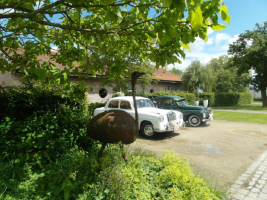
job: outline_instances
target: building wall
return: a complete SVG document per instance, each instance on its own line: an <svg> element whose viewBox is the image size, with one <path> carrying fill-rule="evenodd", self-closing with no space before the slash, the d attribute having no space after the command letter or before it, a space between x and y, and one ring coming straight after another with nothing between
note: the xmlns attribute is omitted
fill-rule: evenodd
<svg viewBox="0 0 267 200"><path fill-rule="evenodd" d="M87 89L87 93L88 93L87 97L88 103L105 103L108 99L112 97L113 92L113 88L116 84L112 82L107 86L108 85L102 86L101 83L101 79L92 77L85 80L87 86L89 86L94 90ZM17 85L22 85L19 81L22 76L23 75L7 72L3 75L0 71L0 84L4 87L12 86ZM145 88L145 92L150 92L151 89L155 92L162 90L163 90L167 87L169 87L168 89L176 91L176 90L180 90L181 86L181 83L176 83L160 82L156 83L152 82L150 86L146 86ZM105 98L101 98L98 92L102 89L106 89L107 93L107 95ZM71 82L77 83L77 84L82 80L77 77L69 77ZM142 88L140 83L136 83L136 91L137 93L141 93L143 89ZM130 80L129 83L130 85Z"/></svg>
<svg viewBox="0 0 267 200"><path fill-rule="evenodd" d="M17 85L21 85L21 83L19 81L22 76L20 75L14 74L10 72L5 72L3 75L0 70L0 85L3 87L7 87Z"/></svg>
<svg viewBox="0 0 267 200"><path fill-rule="evenodd" d="M262 98L261 93L261 91L257 92L254 90L250 90L250 92L253 98ZM266 92L267 94L267 89Z"/></svg>

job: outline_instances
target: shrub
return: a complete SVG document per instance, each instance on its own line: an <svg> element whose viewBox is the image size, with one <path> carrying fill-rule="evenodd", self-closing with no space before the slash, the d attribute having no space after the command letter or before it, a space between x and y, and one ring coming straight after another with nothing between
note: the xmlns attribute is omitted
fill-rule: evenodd
<svg viewBox="0 0 267 200"><path fill-rule="evenodd" d="M94 112L95 109L98 108L106 106L105 105L105 103L92 103L88 105L88 112L89 116L93 116Z"/></svg>
<svg viewBox="0 0 267 200"><path fill-rule="evenodd" d="M32 85L21 87L13 87L8 90L8 92L0 93L0 111L1 109L0 121L7 117L18 120L22 120L30 116L35 112L40 110L45 111L50 111L56 114L56 113L61 105L66 105L71 108L75 107L78 108L83 109L86 104L85 101L74 101L70 98L71 92L64 90L60 87L49 85L43 85L37 84L39 85Z"/></svg>
<svg viewBox="0 0 267 200"><path fill-rule="evenodd" d="M246 104L250 104L252 101L252 95L249 93L248 92L240 93L229 92L225 93L221 92L223 93L202 93L200 96L201 100L205 98L209 100L209 106L228 106Z"/></svg>
<svg viewBox="0 0 267 200"><path fill-rule="evenodd" d="M172 152L166 152L163 157L159 158L152 154L145 153L138 149L128 155L129 162L125 163L121 156L119 145L108 145L108 148L104 151L103 157L99 163L97 154L88 153L84 151L80 151L76 148L63 155L61 159L52 162L46 165L45 171L34 172L30 165L24 165L20 168L16 165L6 164L0 163L0 173L3 175L0 180L0 191L3 199L75 199L79 200L92 199L109 199L113 200L122 199L172 199L176 200L183 199L220 199L216 196L216 192L205 183L205 181L193 173L189 166L187 161L181 159Z"/></svg>
<svg viewBox="0 0 267 200"><path fill-rule="evenodd" d="M70 95L65 91L61 92L60 88L46 87L42 87L32 86L34 87L14 88L2 99L8 100L9 101L1 104L6 106L0 125L0 149L1 161L15 163L22 163L26 161L32 165L38 164L40 167L42 165L58 159L65 153L74 147L79 148L92 149L93 145L98 142L89 138L86 133L86 126L89 121L85 100L77 101L71 101Z"/></svg>

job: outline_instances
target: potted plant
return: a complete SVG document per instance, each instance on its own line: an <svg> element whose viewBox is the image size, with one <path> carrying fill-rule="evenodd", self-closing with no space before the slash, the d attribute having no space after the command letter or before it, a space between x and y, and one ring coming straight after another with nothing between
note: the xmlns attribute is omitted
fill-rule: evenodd
<svg viewBox="0 0 267 200"><path fill-rule="evenodd" d="M199 106L199 98L198 95L195 99L195 105Z"/></svg>
<svg viewBox="0 0 267 200"><path fill-rule="evenodd" d="M204 107L208 107L208 98L205 96L204 95L203 102Z"/></svg>

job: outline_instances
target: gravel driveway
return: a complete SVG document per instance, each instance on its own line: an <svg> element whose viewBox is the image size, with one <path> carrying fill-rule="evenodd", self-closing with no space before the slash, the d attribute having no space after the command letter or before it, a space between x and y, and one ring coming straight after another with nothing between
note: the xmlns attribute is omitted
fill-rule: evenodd
<svg viewBox="0 0 267 200"><path fill-rule="evenodd" d="M141 146L144 150L154 152L158 155L163 154L165 150L169 150L173 149L179 156L188 158L190 166L194 169L195 172L215 186L219 186L223 188L228 189L246 170L261 154L267 150L267 125L250 123L224 121L218 120L214 120L210 122L207 122L207 126L197 127L186 127L176 132L168 133L160 133L153 139L147 139L140 136L134 143L130 145L130 149L136 146Z"/></svg>

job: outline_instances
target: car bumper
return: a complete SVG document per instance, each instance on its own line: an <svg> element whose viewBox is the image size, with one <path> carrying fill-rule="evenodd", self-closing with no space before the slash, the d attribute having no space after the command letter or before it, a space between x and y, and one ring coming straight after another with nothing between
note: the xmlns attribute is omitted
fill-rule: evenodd
<svg viewBox="0 0 267 200"><path fill-rule="evenodd" d="M214 117L211 113L208 119L202 119L202 122L205 122L210 121L214 119Z"/></svg>
<svg viewBox="0 0 267 200"><path fill-rule="evenodd" d="M169 122L165 124L158 128L153 129L157 132L167 132L176 131L180 129L181 127L185 127L185 123L183 122L177 123L179 122Z"/></svg>

